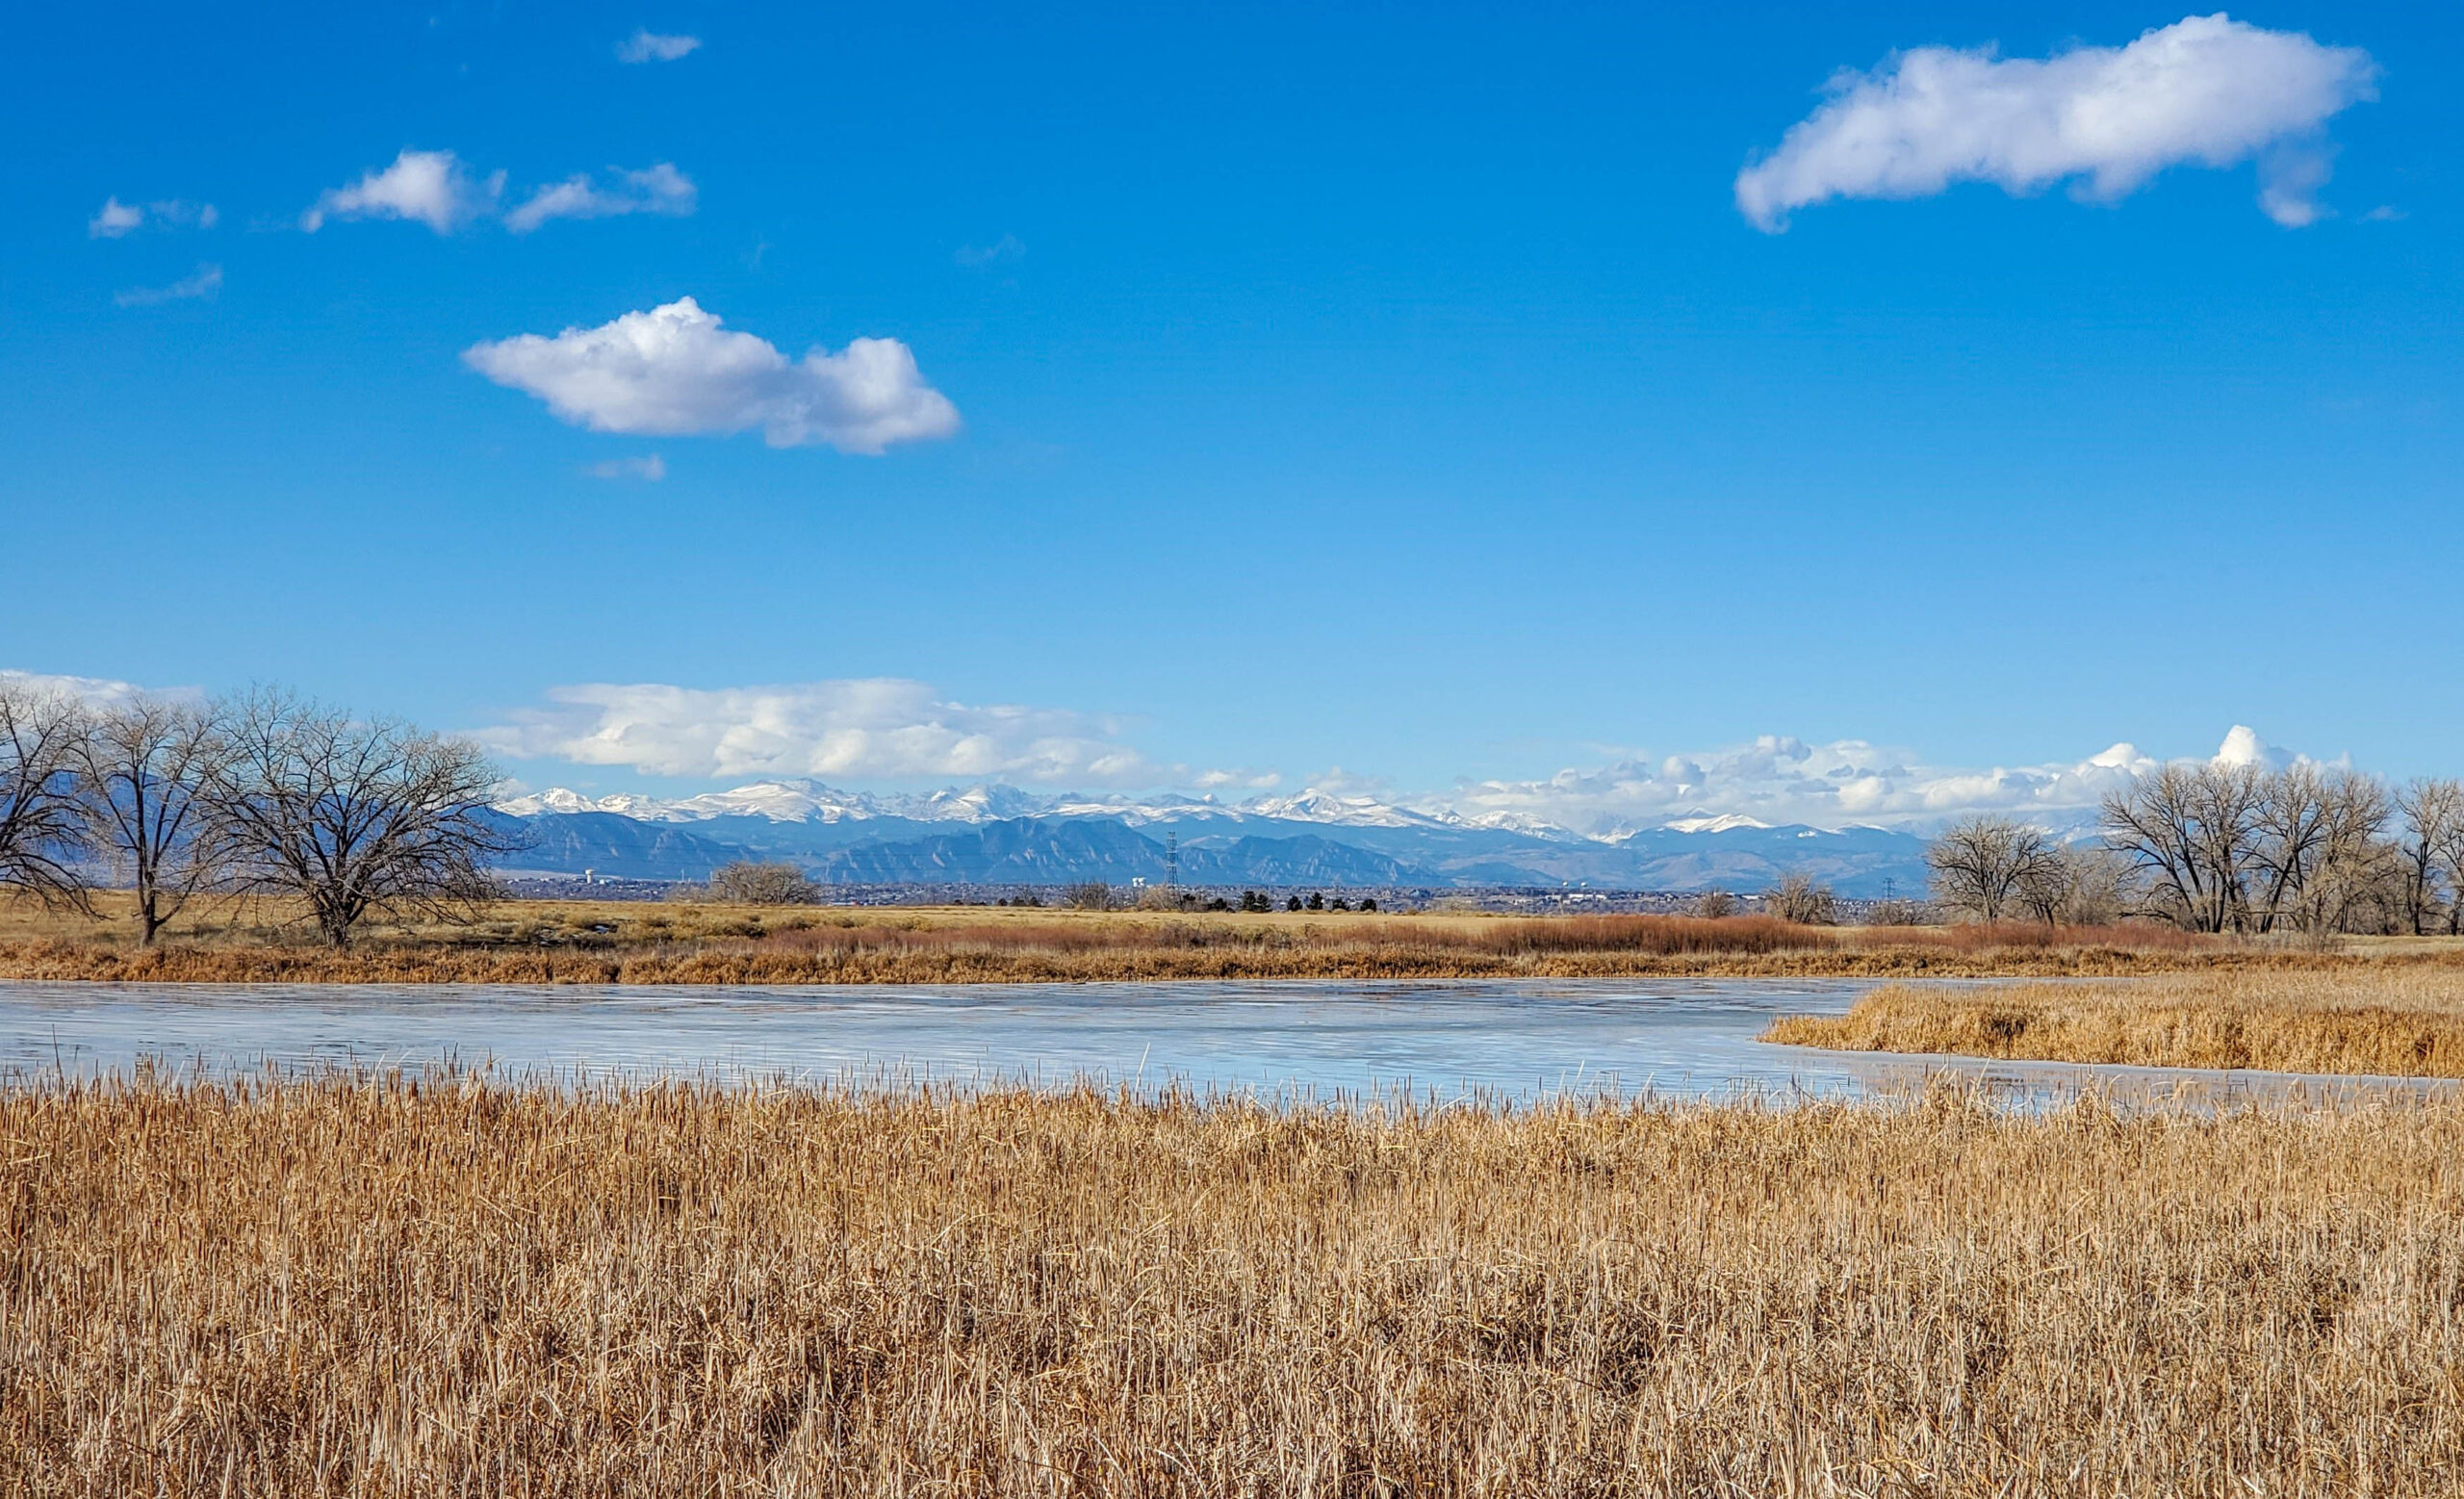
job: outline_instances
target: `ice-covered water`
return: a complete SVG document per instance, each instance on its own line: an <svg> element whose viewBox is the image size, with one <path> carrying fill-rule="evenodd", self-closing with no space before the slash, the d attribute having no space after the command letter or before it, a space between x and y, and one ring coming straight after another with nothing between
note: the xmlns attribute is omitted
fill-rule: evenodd
<svg viewBox="0 0 2464 1499"><path fill-rule="evenodd" d="M1953 1069L2035 1096L2108 1078L2139 1084L2189 1081L2214 1092L2282 1091L2263 1074L2188 1073L1853 1054L1768 1046L1753 1039L1779 1014L1841 1012L1870 985L1861 981L1608 979L1562 981L1340 981L796 988L0 984L0 1073L18 1078L128 1073L142 1059L215 1073L276 1069L486 1067L502 1075L657 1075L872 1084L1077 1083L1325 1096L1411 1092L1447 1098L1473 1093L1518 1100L1607 1091L1679 1097L1844 1096Z"/></svg>

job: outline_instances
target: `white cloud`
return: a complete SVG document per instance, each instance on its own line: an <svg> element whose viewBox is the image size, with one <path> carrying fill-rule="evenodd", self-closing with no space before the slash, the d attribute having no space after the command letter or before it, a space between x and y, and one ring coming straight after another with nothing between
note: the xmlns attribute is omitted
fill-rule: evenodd
<svg viewBox="0 0 2464 1499"><path fill-rule="evenodd" d="M223 282L223 271L219 265L208 263L200 265L192 275L164 287L125 289L115 296L116 304L124 307L154 305L176 300L200 298L211 299L218 297Z"/></svg>
<svg viewBox="0 0 2464 1499"><path fill-rule="evenodd" d="M552 338L532 334L475 345L463 352L466 363L498 383L540 397L559 419L596 430L653 436L733 433L759 427L774 448L825 443L844 452L876 454L892 443L950 436L960 427L956 406L923 380L910 348L894 339L858 338L836 354L816 348L795 361L758 336L722 329L721 321L687 297L650 311L629 313L595 328L569 327Z"/></svg>
<svg viewBox="0 0 2464 1499"><path fill-rule="evenodd" d="M77 698L96 708L116 706L142 696L188 700L201 696L192 687L159 691L122 681L29 672L15 669L0 669L0 687L16 692Z"/></svg>
<svg viewBox="0 0 2464 1499"><path fill-rule="evenodd" d="M668 472L661 455L654 453L644 457L632 457L607 460L588 466L584 471L590 477L604 479L638 479L651 482L662 481Z"/></svg>
<svg viewBox="0 0 2464 1499"><path fill-rule="evenodd" d="M365 172L357 183L325 192L300 219L301 228L316 233L329 218L406 220L424 223L440 235L449 234L492 210L502 191L505 173L496 172L483 181L475 178L454 152L403 149L389 168Z"/></svg>
<svg viewBox="0 0 2464 1499"><path fill-rule="evenodd" d="M500 753L525 758L549 757L587 765L627 766L648 775L707 777L778 775L877 780L1002 778L1033 784L1148 786L1170 775L1118 741L1114 723L1066 711L1013 706L971 706L945 700L925 684L900 679L860 679L705 690L654 684L574 685L551 689L547 708L517 715L511 724L482 731L475 737Z"/></svg>
<svg viewBox="0 0 2464 1499"><path fill-rule="evenodd" d="M1842 72L1829 83L1829 100L1786 133L1777 149L1741 171L1733 186L1739 210L1761 229L1778 232L1792 210L1836 197L1904 198L1936 194L1957 181L1988 181L2017 194L2074 178L2081 197L2117 200L2169 166L2192 164L2220 168L2257 158L2263 209L2279 223L2298 227L2321 216L2314 193L2326 179L2329 157L2320 133L2327 119L2356 102L2375 98L2376 64L2361 49L2322 45L2303 33L2266 31L2219 13L2151 30L2124 47L2082 47L2045 59L1996 59L1991 51L1923 47L1897 55L1870 73Z"/></svg>
<svg viewBox="0 0 2464 1499"><path fill-rule="evenodd" d="M1798 823L1828 828L1862 823L1929 825L1972 813L2001 813L2063 826L2086 822L2103 797L2164 763L2124 741L2078 762L1981 768L1944 767L1858 739L1812 745L1793 737L1768 736L1711 753L1628 760L1603 766L1567 769L1546 780L1466 783L1450 793L1409 802L1419 810L1544 823L1601 838L1685 819L1743 816L1773 824ZM2299 758L2269 746L2246 726L2233 726L2213 758L2217 763L2280 767Z"/></svg>
<svg viewBox="0 0 2464 1499"><path fill-rule="evenodd" d="M641 27L634 34L618 44L617 55L623 63L634 65L680 60L702 46L699 37L675 34L657 34Z"/></svg>
<svg viewBox="0 0 2464 1499"><path fill-rule="evenodd" d="M135 230L142 224L145 215L141 207L120 204L115 195L108 198L105 205L89 223L89 238L119 238Z"/></svg>
<svg viewBox="0 0 2464 1499"><path fill-rule="evenodd" d="M1006 233L990 245L962 246L954 253L957 264L969 270L982 270L1021 259L1026 253L1026 246L1012 234Z"/></svg>
<svg viewBox="0 0 2464 1499"><path fill-rule="evenodd" d="M121 238L143 227L179 228L212 228L218 220L218 212L212 203L196 204L180 199L158 200L142 204L122 204L114 194L88 223L89 238Z"/></svg>
<svg viewBox="0 0 2464 1499"><path fill-rule="evenodd" d="M614 169L612 186L602 188L586 172L543 188L504 216L505 227L517 234L528 234L552 218L589 219L645 213L668 216L690 216L697 206L697 187L669 162L637 170Z"/></svg>

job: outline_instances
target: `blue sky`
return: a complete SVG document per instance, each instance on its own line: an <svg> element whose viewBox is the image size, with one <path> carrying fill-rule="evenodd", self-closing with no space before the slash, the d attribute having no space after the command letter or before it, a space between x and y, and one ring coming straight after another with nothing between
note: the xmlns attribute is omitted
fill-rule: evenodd
<svg viewBox="0 0 2464 1499"><path fill-rule="evenodd" d="M14 541L0 668L214 689L270 680L494 737L532 784L680 788L804 768L857 786L998 777L1033 784L1446 788L1699 757L1770 737L1875 745L1868 769L1913 777L2082 762L2120 739L2157 756L2212 752L2228 727L2399 775L2457 769L2458 303L2454 95L2464 31L2446 8L2348 5L2233 13L2313 74L2283 80L2224 54L2211 66L2227 166L2135 157L2143 182L2054 168L2051 182L1860 185L1810 138L1784 165L1846 194L1757 225L1736 183L1824 105L1824 80L1929 47L2028 60L2125 45L2186 13L2123 7L1067 9L447 6L31 13L15 21L0 255L0 502ZM489 374L479 347L603 326L682 299L781 351L764 400L842 390L805 351L895 339L915 364L880 453L806 401L796 447L710 431L747 388L662 366L684 413L552 411L567 344ZM443 225L372 216L357 187L408 152L452 152L462 175ZM520 218L541 192L583 174L582 217ZM641 29L699 43L671 61L620 59ZM2301 81L2341 93L2299 117Z"/></svg>

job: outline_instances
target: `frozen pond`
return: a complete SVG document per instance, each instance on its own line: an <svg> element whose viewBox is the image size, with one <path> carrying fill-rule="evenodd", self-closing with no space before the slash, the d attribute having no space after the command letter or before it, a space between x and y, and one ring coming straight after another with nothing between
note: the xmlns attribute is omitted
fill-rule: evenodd
<svg viewBox="0 0 2464 1499"><path fill-rule="evenodd" d="M1766 1046L1754 1040L1775 1015L1841 1012L1871 985L1865 981L1861 980L1348 981L785 988L357 986L183 986L0 983L0 1076L126 1074L141 1058L209 1073L336 1067L418 1070L448 1063L511 1076L594 1077L673 1075L875 1085L1079 1082L1322 1097L1408 1091L1446 1099L1474 1092L1517 1100L1606 1091L1678 1097L1850 1095L1948 1069L1980 1075L2023 1095L2055 1096L2093 1081L2196 1086L2211 1096L2282 1092L2292 1081L2264 1074L2199 1073L1880 1056Z"/></svg>

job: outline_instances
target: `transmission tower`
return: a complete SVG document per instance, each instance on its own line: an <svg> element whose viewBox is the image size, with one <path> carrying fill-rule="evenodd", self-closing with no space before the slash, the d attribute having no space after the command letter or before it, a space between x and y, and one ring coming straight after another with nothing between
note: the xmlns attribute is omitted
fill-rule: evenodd
<svg viewBox="0 0 2464 1499"><path fill-rule="evenodd" d="M1166 869L1168 890L1177 890L1179 869L1177 829L1168 829L1166 846Z"/></svg>

